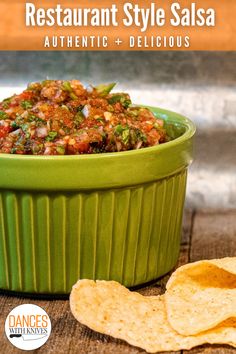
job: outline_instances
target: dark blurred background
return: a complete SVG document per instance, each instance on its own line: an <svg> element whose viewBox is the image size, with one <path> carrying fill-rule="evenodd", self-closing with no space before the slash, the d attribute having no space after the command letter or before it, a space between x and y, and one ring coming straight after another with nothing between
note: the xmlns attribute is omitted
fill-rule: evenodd
<svg viewBox="0 0 236 354"><path fill-rule="evenodd" d="M187 194L187 207L217 207L232 208L236 207L236 52L93 52L57 52L0 52L0 80L1 84L0 97L3 98L18 91L30 81L38 81L46 79L78 79L85 83L118 82L117 90L126 90L130 92L133 102L157 106L173 110L186 115L196 123L198 131L195 141L195 160L190 169Z"/></svg>
<svg viewBox="0 0 236 354"><path fill-rule="evenodd" d="M72 52L42 52L0 52L1 61L0 66L1 83L5 83L9 85L21 85L31 80L43 80L45 77L56 78L60 77L70 79L77 77L84 81L117 81L130 87L137 84L141 85L153 84L157 85L162 84L187 85L220 85L233 86L236 84L236 52L164 52Z"/></svg>

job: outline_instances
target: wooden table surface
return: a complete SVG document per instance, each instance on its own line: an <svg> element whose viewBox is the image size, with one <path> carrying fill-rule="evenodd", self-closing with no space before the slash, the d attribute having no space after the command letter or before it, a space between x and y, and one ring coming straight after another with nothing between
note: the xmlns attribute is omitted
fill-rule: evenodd
<svg viewBox="0 0 236 354"><path fill-rule="evenodd" d="M96 333L79 324L70 313L68 300L40 300L17 297L1 294L0 297L0 307L1 311L0 324L0 353L5 353L9 354L22 352L11 345L6 338L4 334L4 323L7 315L15 306L25 303L31 303L36 304L44 308L50 316L52 323L52 330L50 338L45 345L38 349L30 352L47 354L51 353L60 354L64 353L95 354L128 354L145 353L145 351L131 346L120 340L116 340L110 337ZM178 266L202 259L206 259L229 256L236 256L236 210L227 211L198 210L185 212L181 250ZM236 354L236 350L228 346L215 346L205 345L187 352L183 350L183 354L189 353L194 354L202 353L206 354ZM148 295L156 295L164 292L166 282L169 276L169 274L154 284L138 290L140 293Z"/></svg>

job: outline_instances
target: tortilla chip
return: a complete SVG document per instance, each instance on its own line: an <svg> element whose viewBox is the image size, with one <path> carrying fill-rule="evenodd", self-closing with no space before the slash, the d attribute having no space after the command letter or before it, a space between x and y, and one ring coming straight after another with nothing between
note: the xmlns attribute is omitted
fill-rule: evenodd
<svg viewBox="0 0 236 354"><path fill-rule="evenodd" d="M170 278L167 284L167 290L165 296L168 318L171 325L178 333L185 335L194 335L203 331L213 328L225 320L231 317L236 317L236 257L213 260L205 260L185 265L177 269Z"/></svg>
<svg viewBox="0 0 236 354"><path fill-rule="evenodd" d="M230 319L220 326L211 331L205 332L200 335L186 337L179 334L172 329L167 320L164 298L164 296L154 296L146 297L134 292L130 291L118 283L113 281L105 281L79 280L73 287L70 297L70 305L72 313L77 320L83 324L96 331L124 340L130 344L144 349L148 352L153 353L159 351L172 351L191 348L205 343L210 343L229 344L236 347L236 319Z"/></svg>

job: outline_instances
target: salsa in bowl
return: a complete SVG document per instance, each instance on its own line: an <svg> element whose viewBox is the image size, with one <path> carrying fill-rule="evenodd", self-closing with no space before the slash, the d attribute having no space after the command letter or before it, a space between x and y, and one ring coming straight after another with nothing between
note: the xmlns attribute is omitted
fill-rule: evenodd
<svg viewBox="0 0 236 354"><path fill-rule="evenodd" d="M61 107L75 104L77 91L70 91L73 84L66 81L66 90L53 91L57 101L67 96L68 104L54 103L48 99L43 116L42 101L35 99L33 95L39 97L35 86L32 88L1 103L1 112L0 193L0 289L35 294L69 294L71 287L79 278L115 280L129 287L145 283L155 279L171 270L177 262L179 251L183 208L185 197L187 169L192 160L192 144L195 126L189 119L179 114L158 108L129 105L127 94L104 93L105 86L87 89L93 95L97 95L96 91L102 90L106 98L100 97L97 106L93 108L92 100L98 100L87 93L85 105L79 109ZM63 81L51 81L45 84L47 89L64 85ZM101 103L111 98L118 101L108 104L115 108L113 112L109 112L107 104L103 107ZM84 114L78 127L73 126L77 112ZM100 112L101 120L92 115L93 109ZM47 115L49 108L54 110L53 114ZM111 119L106 119L107 113L112 113ZM105 134L103 143L98 139ZM96 118L99 122L94 126Z"/></svg>
<svg viewBox="0 0 236 354"><path fill-rule="evenodd" d="M66 81L56 80L47 80L42 82L32 83L21 93L3 100L0 104L0 153L36 155L75 155L125 151L153 146L170 141L164 127L164 121L155 117L152 111L144 107L132 106L130 96L126 93L110 93L115 84L111 84L85 87L77 80Z"/></svg>

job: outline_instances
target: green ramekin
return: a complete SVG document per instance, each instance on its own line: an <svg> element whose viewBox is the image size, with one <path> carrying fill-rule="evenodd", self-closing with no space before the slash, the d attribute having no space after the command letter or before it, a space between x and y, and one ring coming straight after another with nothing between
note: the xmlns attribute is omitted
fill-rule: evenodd
<svg viewBox="0 0 236 354"><path fill-rule="evenodd" d="M195 126L190 120L178 114L157 108L150 108L156 116L165 120L166 127L176 139L158 146L125 152L74 156L25 156L0 154L0 288L18 292L45 294L68 294L73 284L80 278L115 280L129 287L148 282L162 276L173 268L178 258L181 233L182 215L185 196L187 168L192 159L192 138L195 132Z"/></svg>

